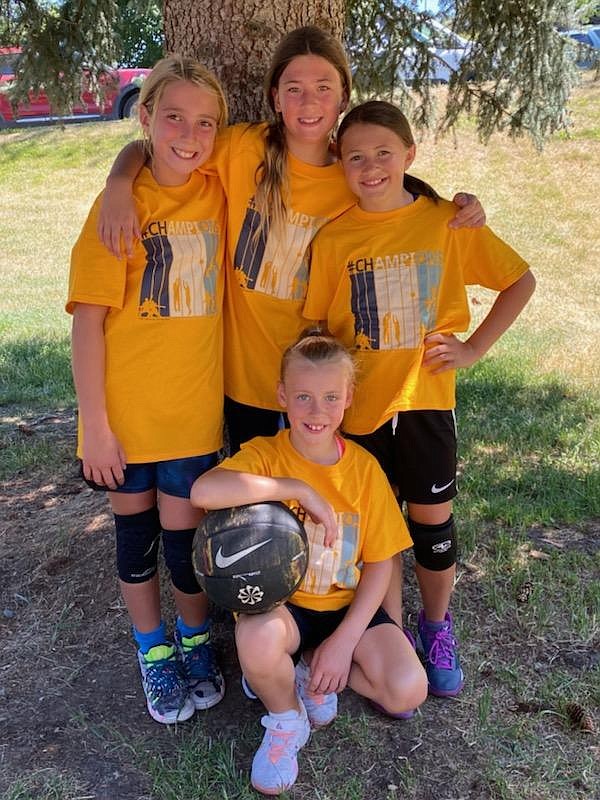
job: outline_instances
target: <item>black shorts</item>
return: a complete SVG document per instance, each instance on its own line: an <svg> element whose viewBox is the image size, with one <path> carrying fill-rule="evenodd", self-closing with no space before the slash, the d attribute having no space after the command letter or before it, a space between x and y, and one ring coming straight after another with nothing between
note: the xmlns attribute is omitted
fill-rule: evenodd
<svg viewBox="0 0 600 800"><path fill-rule="evenodd" d="M287 425L287 419L282 412L254 407L240 403L226 396L224 403L224 412L229 444L229 454L233 455L239 451L241 444L257 436L274 436L281 429Z"/></svg>
<svg viewBox="0 0 600 800"><path fill-rule="evenodd" d="M293 656L296 661L304 651L314 649L332 634L337 628L348 611L349 606L333 611L318 611L301 607L288 602L284 604L291 614L298 628L300 636L300 646ZM383 624L396 624L383 608L379 607L368 624L367 629Z"/></svg>
<svg viewBox="0 0 600 800"><path fill-rule="evenodd" d="M398 413L395 430L392 418L371 434L359 436L347 435L375 456L386 474L390 483L398 488L398 500L421 504L436 504L452 500L457 495L456 476L456 425L453 411L419 410Z"/></svg>

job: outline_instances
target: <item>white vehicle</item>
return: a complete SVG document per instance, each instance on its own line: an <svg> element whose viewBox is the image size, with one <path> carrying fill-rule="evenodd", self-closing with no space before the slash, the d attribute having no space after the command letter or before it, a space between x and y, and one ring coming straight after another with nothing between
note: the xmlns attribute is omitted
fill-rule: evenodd
<svg viewBox="0 0 600 800"><path fill-rule="evenodd" d="M414 37L426 45L432 57L429 79L434 82L448 82L452 73L458 70L463 59L468 56L472 43L468 40L451 30L435 19L429 19L417 29L413 30ZM404 58L398 69L398 77L407 82L411 81L414 77L415 48L407 48Z"/></svg>

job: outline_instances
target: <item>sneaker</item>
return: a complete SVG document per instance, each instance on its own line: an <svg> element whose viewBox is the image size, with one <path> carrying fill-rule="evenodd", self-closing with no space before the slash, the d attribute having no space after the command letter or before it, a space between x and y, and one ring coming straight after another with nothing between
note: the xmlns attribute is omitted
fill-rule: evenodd
<svg viewBox="0 0 600 800"><path fill-rule="evenodd" d="M241 679L241 686L245 696L251 700L257 700L258 696L254 692L248 682L244 674L242 672Z"/></svg>
<svg viewBox="0 0 600 800"><path fill-rule="evenodd" d="M148 710L153 719L160 723L171 724L187 720L194 714L195 708L194 703L189 695L186 681L182 666L177 656L176 646L166 643L152 647L146 654L138 650L138 660L142 677L142 684L146 697Z"/></svg>
<svg viewBox="0 0 600 800"><path fill-rule="evenodd" d="M415 716L416 709L413 709L402 712L390 712L377 702L370 700L370 703L373 708L384 715L394 719L408 720ZM405 628L403 632L414 650L416 648L416 643L411 631Z"/></svg>
<svg viewBox="0 0 600 800"><path fill-rule="evenodd" d="M453 622L451 614L447 611L444 621L440 623L431 623L426 620L424 610L420 610L418 621L418 632L419 648L422 652L425 660L425 667L428 679L429 693L441 697L450 697L458 695L464 686L464 677L457 652L458 645L453 633Z"/></svg>
<svg viewBox="0 0 600 800"><path fill-rule="evenodd" d="M310 725L304 705L300 699L300 713L290 712L285 715L264 715L260 721L266 730L262 742L253 759L251 774L251 783L256 790L266 795L277 795L288 789L295 783L298 774L297 751L306 744L310 735Z"/></svg>
<svg viewBox="0 0 600 800"><path fill-rule="evenodd" d="M210 631L190 637L185 637L176 629L175 638L181 657L189 693L194 705L195 709L207 709L217 704L223 699L225 691L225 682L216 660L210 637Z"/></svg>
<svg viewBox="0 0 600 800"><path fill-rule="evenodd" d="M321 694L310 692L308 688L310 680L310 668L301 658L295 668L296 678L296 690L306 709L309 721L313 728L318 728L323 727L331 723L337 715L338 701L337 693Z"/></svg>

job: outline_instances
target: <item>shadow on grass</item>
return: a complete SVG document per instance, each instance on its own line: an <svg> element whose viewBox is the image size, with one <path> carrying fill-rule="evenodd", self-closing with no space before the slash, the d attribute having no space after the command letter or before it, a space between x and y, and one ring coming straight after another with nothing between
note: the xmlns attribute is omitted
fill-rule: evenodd
<svg viewBox="0 0 600 800"><path fill-rule="evenodd" d="M551 524L558 520L569 522L600 516L600 475L598 458L600 435L600 402L589 393L575 391L563 380L546 376L538 378L527 368L510 361L490 358L459 375L457 406L459 453L462 471L460 503L465 516L519 526L535 523Z"/></svg>
<svg viewBox="0 0 600 800"><path fill-rule="evenodd" d="M592 394L573 390L565 380L554 377L537 377L530 366L512 359L491 357L459 375L458 399L459 454L461 462L460 494L458 503L463 519L486 520L517 527L536 523L573 522L600 516L600 471L597 464L600 441L600 402ZM58 337L41 337L4 343L0 348L0 403L4 405L53 408L75 403L70 367L69 336Z"/></svg>
<svg viewBox="0 0 600 800"><path fill-rule="evenodd" d="M70 359L70 342L68 336L39 336L34 338L0 342L0 404L20 406L44 406L48 408L66 404L74 404L75 398L71 374Z"/></svg>

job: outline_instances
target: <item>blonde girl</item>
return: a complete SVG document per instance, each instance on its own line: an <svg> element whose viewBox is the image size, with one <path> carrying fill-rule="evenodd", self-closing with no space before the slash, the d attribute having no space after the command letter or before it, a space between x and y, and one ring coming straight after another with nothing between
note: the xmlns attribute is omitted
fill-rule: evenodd
<svg viewBox="0 0 600 800"><path fill-rule="evenodd" d="M211 154L217 132L227 123L225 98L215 77L196 61L173 56L159 62L141 88L139 112L150 158L134 182L133 195L140 222L140 238L125 261L116 259L104 248L95 231L101 198L97 198L72 253L67 311L73 314L73 371L79 406L78 453L86 483L108 493L116 528L116 560L121 592L130 615L148 711L161 724L188 719L196 709L208 708L223 699L224 683L212 649L206 599L195 580L191 560L192 538L202 513L188 500L193 480L217 463L217 451L222 447L222 316L225 201L219 180L197 171ZM161 539L178 615L173 639L168 634L161 613L157 556Z"/></svg>
<svg viewBox="0 0 600 800"><path fill-rule="evenodd" d="M236 645L243 672L268 711L261 721L266 733L253 760L251 778L253 787L264 794L279 794L292 786L298 774L297 753L309 738L310 727L321 727L333 721L337 713L337 696L347 685L394 716L409 717L426 697L426 676L409 639L381 607L392 569L392 556L412 544L399 508L380 465L364 449L341 437L338 430L353 393L354 365L347 351L333 337L309 330L284 353L277 395L291 426L272 437L258 437L242 445L241 451L198 479L192 490L192 503L207 510L276 499L305 510L310 562L302 585L286 604L261 615L240 615L236 627Z"/></svg>

